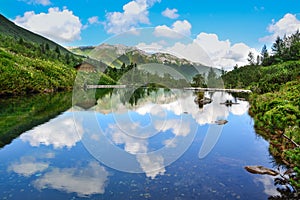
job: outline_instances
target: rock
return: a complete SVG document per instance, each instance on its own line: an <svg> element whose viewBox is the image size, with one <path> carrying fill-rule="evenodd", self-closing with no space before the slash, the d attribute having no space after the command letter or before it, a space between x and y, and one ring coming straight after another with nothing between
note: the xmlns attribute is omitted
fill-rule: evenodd
<svg viewBox="0 0 300 200"><path fill-rule="evenodd" d="M203 104L202 105L208 104L212 102L212 100L206 97L205 97L201 99L200 100L197 96L194 101L199 104Z"/></svg>
<svg viewBox="0 0 300 200"><path fill-rule="evenodd" d="M280 173L278 172L273 170L262 166L245 166L244 168L249 172L255 174L267 174L272 176L276 176Z"/></svg>
<svg viewBox="0 0 300 200"><path fill-rule="evenodd" d="M223 104L227 106L232 106L234 104L238 104L240 103L232 102L232 100L227 100L223 103L219 103L222 104Z"/></svg>
<svg viewBox="0 0 300 200"><path fill-rule="evenodd" d="M214 122L219 125L223 125L227 123L229 121L225 120L218 120Z"/></svg>

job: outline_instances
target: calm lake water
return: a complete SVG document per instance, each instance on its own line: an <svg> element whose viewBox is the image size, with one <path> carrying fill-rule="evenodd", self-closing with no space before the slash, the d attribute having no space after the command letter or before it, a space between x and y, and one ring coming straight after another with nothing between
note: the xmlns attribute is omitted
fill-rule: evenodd
<svg viewBox="0 0 300 200"><path fill-rule="evenodd" d="M7 110L8 105L12 104L11 100L1 100L1 120L7 123L12 120L19 121L22 125L14 125L8 126L9 134L17 133L21 128L22 133L10 142L10 139L0 150L0 199L187 199L267 199L270 195L277 195L272 176L249 174L243 167L247 165L261 165L272 168L274 163L268 152L268 142L256 135L253 125L253 120L248 114L249 105L247 101L237 100L237 104L229 107L219 104L228 100L236 101L230 94L222 93L204 93L208 97L213 99L212 103L199 107L194 101L196 96L192 91L174 90L144 90L133 93L127 97L120 88L117 92L99 92L94 102L89 100L77 103L72 106L67 103L65 98L71 98L70 94L47 97L43 99L24 99L13 103L11 110ZM226 125L216 125L216 120L227 120ZM45 113L38 119L33 117ZM27 103L22 108L22 102ZM59 108L64 111L61 114Z"/></svg>

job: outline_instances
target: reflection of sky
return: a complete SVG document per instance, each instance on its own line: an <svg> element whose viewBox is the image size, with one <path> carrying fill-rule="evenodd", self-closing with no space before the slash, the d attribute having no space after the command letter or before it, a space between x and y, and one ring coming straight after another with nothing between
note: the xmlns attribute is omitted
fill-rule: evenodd
<svg viewBox="0 0 300 200"><path fill-rule="evenodd" d="M123 145L125 151L136 156L137 161L147 177L155 178L158 175L164 174L166 165L165 160L163 153L155 152L157 149L153 149L155 145L151 142L161 143L159 150L162 148L176 148L178 139L180 137L185 137L191 132L190 125L190 121L184 121L176 116L172 120L171 116L168 116L168 119L162 121L160 112L154 112L158 115L151 115L151 121L154 122L147 127L142 126L138 123L134 122L130 124L127 122L123 124L123 122L118 121L114 123L110 123L105 130L105 135L116 145ZM171 139L168 139L170 135L169 132L173 135ZM155 153L149 154L144 154L151 152ZM149 137L144 137L148 135Z"/></svg>
<svg viewBox="0 0 300 200"><path fill-rule="evenodd" d="M279 193L276 189L275 187L274 189L274 181L272 177L267 175L263 176L258 176L256 177L255 182L263 184L264 188L265 195L266 194L271 196L275 196L279 195Z"/></svg>
<svg viewBox="0 0 300 200"><path fill-rule="evenodd" d="M93 161L94 162L89 162L87 166L83 166L82 168L53 168L51 171L47 172L42 176L36 180L34 182L35 187L39 189L48 188L56 189L62 191L69 193L76 192L79 196L83 196L95 194L104 194L105 190L106 183L108 179L108 173L103 166L99 165L97 162Z"/></svg>
<svg viewBox="0 0 300 200"><path fill-rule="evenodd" d="M29 142L31 145L36 147L42 145L53 145L54 148L61 148L65 147L70 148L76 145L76 143L80 141L83 133L83 129L80 125L76 127L77 131L75 129L72 113L65 113L46 123L36 127L33 129L23 134L19 137L24 141Z"/></svg>
<svg viewBox="0 0 300 200"><path fill-rule="evenodd" d="M104 98L98 100L96 105L92 110L97 111L98 120L101 129L103 130L105 137L101 139L102 136L95 131L90 131L89 136L85 136L84 143L88 149L90 146L101 145L97 141L109 139L117 148L122 149L126 152L135 156L138 163L147 176L153 178L165 171L166 162L165 161L166 157L161 153L156 152L150 156L144 154L155 150L154 146L169 149L175 149L179 146L178 151L186 151L180 144L182 143L182 137L186 137L192 132L196 132L194 120L201 125L214 123L217 119L226 119L230 112L229 108L220 104L228 99L232 99L232 96L224 93L214 93L212 97L214 101L210 104L206 105L200 110L198 106L194 101L194 97L190 91L179 93L180 90L175 90L167 94L159 91L139 100L137 105L133 106L121 103L122 94L123 90L118 90L118 92L114 92L112 97L105 96ZM221 132L218 127L209 130L220 133L214 136L211 132L205 142L206 144L201 154L207 155L215 145ZM233 111L240 114L247 112L247 105ZM182 115L186 116L186 120L182 120ZM156 140L156 145L150 142ZM97 152L94 146L92 152ZM98 157L102 153L96 153ZM114 112L108 115L109 111Z"/></svg>
<svg viewBox="0 0 300 200"><path fill-rule="evenodd" d="M31 177L33 186L40 190L48 188L54 189L65 192L70 193L76 193L80 196L85 196L95 194L103 194L105 190L107 183L109 174L104 167L95 161L86 161L81 163L77 163L77 167L66 168L62 167L52 167L50 161L54 159L53 155L40 153L41 154L36 154L36 158L32 156L25 156L21 157L19 161L15 161L11 163L8 167L8 172L13 172L25 177ZM46 158L51 159L47 161L42 161Z"/></svg>
<svg viewBox="0 0 300 200"><path fill-rule="evenodd" d="M25 133L0 150L0 199L8 199L11 193L15 199L40 197L42 199L131 199L143 199L147 198L156 199L267 199L268 195L275 194L272 179L266 176L253 176L244 170L244 165L262 165L268 167L272 167L270 163L267 142L255 136L252 119L246 114L248 107L248 102L239 101L239 105L228 107L218 104L231 96L214 94L214 104L205 105L201 110L194 102L194 96L187 92L177 102L173 95L169 100L167 95L162 97L156 96L161 102L154 102L151 98L140 100L141 104L129 108L125 106L116 116L112 113L97 113L81 111L72 113L68 111L52 120ZM106 153L108 157L114 157L114 161L126 165L127 157L117 157L104 146L101 146L106 136L113 143L124 150L133 157L138 167L145 174L124 173L98 163L88 152L84 145L86 140L94 141L96 148ZM219 142L205 159L198 159L198 153L211 122L221 118L226 118L229 122L224 126ZM182 144L189 136L194 141L181 157L172 164L166 166L172 154L185 150ZM119 127L115 120L122 115L135 122L125 127ZM155 154L141 154L145 152L155 152L162 147L171 150L167 154L162 152ZM76 127L79 132L75 132L72 115L76 115ZM100 135L98 124L106 135ZM142 130L149 130L148 134L144 133L138 137ZM196 131L195 138L190 136ZM198 124L206 125L198 127ZM102 110L99 105L98 111Z"/></svg>
<svg viewBox="0 0 300 200"><path fill-rule="evenodd" d="M27 177L32 175L38 172L42 172L43 171L49 167L49 163L43 162L37 162L34 157L22 157L20 161L21 162L15 162L11 164L8 168L9 171L14 171L14 172Z"/></svg>
<svg viewBox="0 0 300 200"><path fill-rule="evenodd" d="M190 95L190 91L186 91L179 95L177 90L173 90L169 95L159 92L151 95L139 100L137 105L133 106L127 105L123 105L120 100L121 96L117 93L113 93L112 98L108 95L103 98L98 100L97 103L98 103L93 109L101 113L105 114L113 111L120 114L128 111L128 109L133 110L139 114L143 115L147 114L164 116L165 110L172 111L174 114L179 115L183 114L185 112L189 114L197 121L199 125L209 124L214 122L219 119L226 119L230 112L236 115L241 115L247 112L249 106L248 102L244 101L238 101L239 105L234 105L230 107L227 107L224 105L219 104L228 100L233 100L232 96L226 93L217 92L213 94L213 102L204 106L200 111L198 106L194 101L195 96Z"/></svg>

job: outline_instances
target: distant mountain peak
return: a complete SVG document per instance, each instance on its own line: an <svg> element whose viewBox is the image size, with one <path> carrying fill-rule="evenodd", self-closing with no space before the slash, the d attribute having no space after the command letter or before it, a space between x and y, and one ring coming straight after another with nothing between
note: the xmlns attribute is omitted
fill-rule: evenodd
<svg viewBox="0 0 300 200"><path fill-rule="evenodd" d="M102 62L109 66L119 68L124 62L127 66L131 63L136 63L137 65L150 64L151 67L151 63L161 64L163 66L169 65L168 66L180 71L180 73L185 74L189 79L198 73L208 73L210 67L205 66L201 64L190 61L184 58L180 58L175 55L170 54L166 52L161 52L149 53L140 49L136 47L127 46L122 44L110 44L104 43L91 49L84 50L84 48L80 49L80 47L72 50L73 52L80 53L94 59ZM215 69L216 73L220 74L217 69Z"/></svg>

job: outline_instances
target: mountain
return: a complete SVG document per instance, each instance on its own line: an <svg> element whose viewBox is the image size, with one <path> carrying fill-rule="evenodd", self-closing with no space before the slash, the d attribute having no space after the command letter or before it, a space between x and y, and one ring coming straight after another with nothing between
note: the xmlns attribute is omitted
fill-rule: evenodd
<svg viewBox="0 0 300 200"><path fill-rule="evenodd" d="M131 47L119 44L115 45L105 44L105 43L95 47L90 46L86 47L79 47L70 49L72 52L87 56L94 59L98 60L112 67L120 68L124 62L127 65L131 63L136 63L137 65L154 63L159 64L166 65L176 70L190 80L191 80L194 75L199 73L207 75L211 67L206 66L199 63L192 62L186 59L176 57L176 56L166 53L155 53L151 54L139 49L135 47ZM221 75L221 70L213 68L217 75Z"/></svg>
<svg viewBox="0 0 300 200"><path fill-rule="evenodd" d="M0 34L3 36L7 36L12 37L16 39L20 39L21 38L26 41L38 44L48 44L50 48L50 49L54 49L58 47L61 53L65 54L66 53L70 53L67 49L56 43L44 37L25 29L17 25L11 21L7 19L7 18L0 14Z"/></svg>

